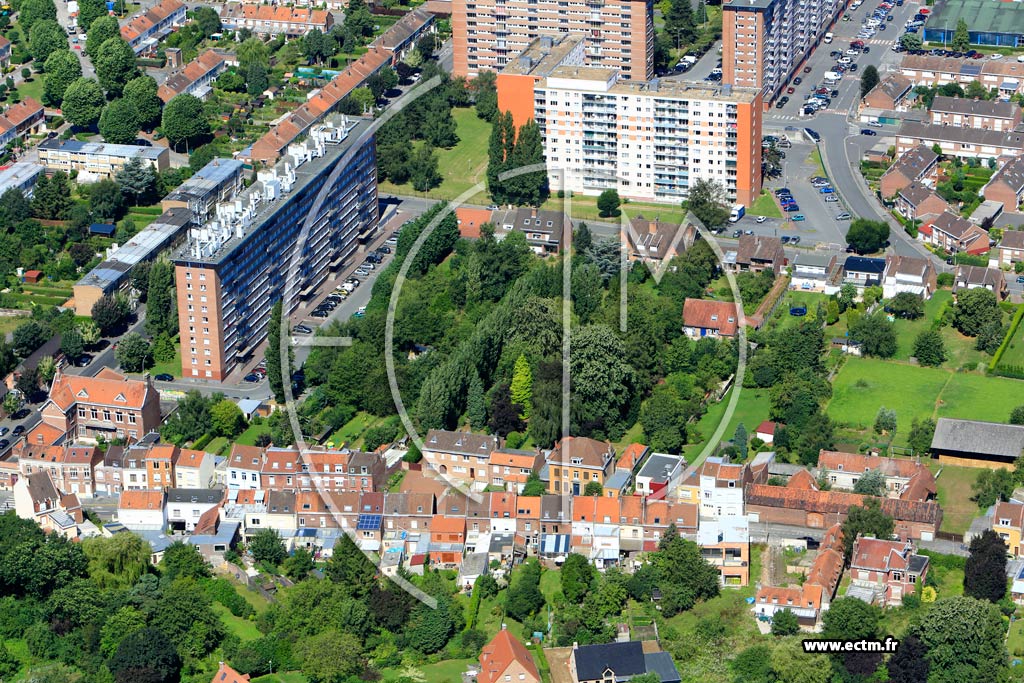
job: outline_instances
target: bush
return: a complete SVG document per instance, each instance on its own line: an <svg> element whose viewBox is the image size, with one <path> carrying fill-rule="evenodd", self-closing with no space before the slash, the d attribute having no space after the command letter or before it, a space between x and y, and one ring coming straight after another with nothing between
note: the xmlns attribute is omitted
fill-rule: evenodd
<svg viewBox="0 0 1024 683"><path fill-rule="evenodd" d="M954 277L952 273L948 273L944 272L937 275L937 285L940 287L947 287L952 286L954 281Z"/></svg>
<svg viewBox="0 0 1024 683"><path fill-rule="evenodd" d="M222 604L236 617L247 618L255 614L255 610L236 590L233 584L224 578L206 580L206 592L211 599Z"/></svg>

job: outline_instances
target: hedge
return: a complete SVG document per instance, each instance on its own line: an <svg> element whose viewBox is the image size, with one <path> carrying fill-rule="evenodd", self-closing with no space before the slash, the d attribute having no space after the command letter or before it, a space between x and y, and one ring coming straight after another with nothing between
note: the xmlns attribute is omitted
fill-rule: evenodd
<svg viewBox="0 0 1024 683"><path fill-rule="evenodd" d="M929 557L930 563L933 567L939 567L945 569L949 569L964 570L967 558L962 556L945 554L923 549L919 549L917 553Z"/></svg>
<svg viewBox="0 0 1024 683"><path fill-rule="evenodd" d="M1024 315L1024 305L1018 307L1009 327L1008 331L989 364L989 370L994 371L1017 331L1018 328Z"/></svg>

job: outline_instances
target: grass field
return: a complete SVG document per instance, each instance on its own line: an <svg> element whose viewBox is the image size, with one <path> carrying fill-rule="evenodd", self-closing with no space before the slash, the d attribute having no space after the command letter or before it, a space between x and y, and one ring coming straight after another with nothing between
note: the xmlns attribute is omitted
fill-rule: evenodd
<svg viewBox="0 0 1024 683"><path fill-rule="evenodd" d="M753 215L780 218L782 217L782 213L773 196L769 192L762 191L761 195L750 205L748 213Z"/></svg>
<svg viewBox="0 0 1024 683"><path fill-rule="evenodd" d="M270 674L258 678L252 679L251 683L309 683L307 678L303 673L296 671L291 672Z"/></svg>
<svg viewBox="0 0 1024 683"><path fill-rule="evenodd" d="M256 440L261 434L270 434L270 427L265 423L261 424L251 425L235 440L237 444L251 446L256 445Z"/></svg>
<svg viewBox="0 0 1024 683"><path fill-rule="evenodd" d="M769 396L766 390L746 388L742 390L734 413L729 420L721 439L727 440L731 438L738 424L743 423L748 433L752 435L756 428L763 420L768 419L769 405ZM702 438L700 442L683 447L683 454L690 465L698 462L700 455L722 420L731 395L731 391L721 402L711 405L707 413L696 424Z"/></svg>
<svg viewBox="0 0 1024 683"><path fill-rule="evenodd" d="M255 640L259 638L263 635L256 626L255 622L233 615L224 605L215 602L212 607L225 625L229 633L233 634L243 641Z"/></svg>
<svg viewBox="0 0 1024 683"><path fill-rule="evenodd" d="M339 447L342 443L347 443L351 446L358 446L367 430L384 422L384 418L377 417L365 412L359 412L353 418L330 437L329 442Z"/></svg>
<svg viewBox="0 0 1024 683"><path fill-rule="evenodd" d="M17 90L23 100L27 97L31 97L38 101L42 101L44 88L44 76L41 74L32 74L30 81L23 81L17 85Z"/></svg>
<svg viewBox="0 0 1024 683"><path fill-rule="evenodd" d="M393 681L400 677L410 677L421 680L425 683L460 683L462 674L466 671L468 666L478 662L474 659L458 659L402 669L382 669L380 673L382 681Z"/></svg>
<svg viewBox="0 0 1024 683"><path fill-rule="evenodd" d="M897 351L894 357L897 360L906 360L913 356L913 345L916 338L921 332L929 329L932 323L946 305L952 301L952 293L948 290L939 290L926 302L924 315L916 320L896 319L893 324L897 337ZM948 358L944 366L955 369L968 365L976 366L980 362L987 362L989 356L975 349L975 339L963 335L951 326L941 328L940 333L943 339Z"/></svg>
<svg viewBox="0 0 1024 683"><path fill-rule="evenodd" d="M1019 403L1024 384L1016 380L916 366L888 361L850 357L833 381L833 396L827 408L828 414L839 424L863 429L872 426L879 407L884 406L896 409L900 427L895 442L903 446L913 417L953 417L978 420L1005 421L1011 408Z"/></svg>
<svg viewBox="0 0 1024 683"><path fill-rule="evenodd" d="M152 376L160 374L168 374L176 378L181 376L182 370L180 351L180 345L175 342L175 353L174 358L169 361L155 363L149 371Z"/></svg>
<svg viewBox="0 0 1024 683"><path fill-rule="evenodd" d="M429 197L452 200L478 183L483 182L486 176L488 144L490 134L491 124L479 118L474 108L455 108L452 113L457 125L459 143L450 150L437 150L440 173L444 179L441 185L427 193ZM407 194L417 194L410 184L398 186L388 182L382 182L380 190L384 193ZM490 203L486 196L481 195L474 203Z"/></svg>
<svg viewBox="0 0 1024 683"><path fill-rule="evenodd" d="M816 147L809 157L810 162L816 165L816 176L827 177L823 165L819 149Z"/></svg>
<svg viewBox="0 0 1024 683"><path fill-rule="evenodd" d="M23 315L0 316L0 334L7 338L17 327L28 319L28 313Z"/></svg>
<svg viewBox="0 0 1024 683"><path fill-rule="evenodd" d="M969 499L973 492L971 488L981 470L974 468L941 465L935 461L928 461L929 468L937 475L936 484L938 501L943 511L941 530L956 533L963 533L968 529L972 520L981 513L976 503Z"/></svg>
<svg viewBox="0 0 1024 683"><path fill-rule="evenodd" d="M1000 360L1000 365L1024 365L1024 324L1021 324L1005 350Z"/></svg>

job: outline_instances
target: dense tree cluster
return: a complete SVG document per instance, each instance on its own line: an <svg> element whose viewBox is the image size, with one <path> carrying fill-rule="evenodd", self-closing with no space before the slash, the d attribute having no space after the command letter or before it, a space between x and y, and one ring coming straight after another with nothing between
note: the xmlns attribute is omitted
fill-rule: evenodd
<svg viewBox="0 0 1024 683"><path fill-rule="evenodd" d="M488 150L487 185L492 200L497 204L526 205L539 206L547 197L549 192L546 170L522 172L528 168L544 164L543 146L539 128L535 122L531 120L524 124L516 131L511 112L499 112L492 126ZM503 174L514 174L503 179Z"/></svg>

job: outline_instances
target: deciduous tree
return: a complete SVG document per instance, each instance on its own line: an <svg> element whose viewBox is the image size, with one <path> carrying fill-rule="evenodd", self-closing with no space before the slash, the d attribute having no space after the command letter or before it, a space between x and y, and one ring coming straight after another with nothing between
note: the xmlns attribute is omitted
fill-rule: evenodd
<svg viewBox="0 0 1024 683"><path fill-rule="evenodd" d="M171 683L178 680L181 668L181 661L171 641L160 631L154 628L146 628L127 635L122 640L108 663L108 667L113 675L115 683Z"/></svg>
<svg viewBox="0 0 1024 683"><path fill-rule="evenodd" d="M88 35L85 46L86 52L90 55L98 55L100 46L109 39L120 36L120 31L117 18L109 15L96 17L88 27Z"/></svg>
<svg viewBox="0 0 1024 683"><path fill-rule="evenodd" d="M930 666L929 683L961 683L965 681L998 681L1006 669L1008 659L1005 644L1006 628L998 608L989 602L958 596L938 600L923 616L918 627L911 632L921 640L927 653L926 657Z"/></svg>
<svg viewBox="0 0 1024 683"><path fill-rule="evenodd" d="M996 296L992 291L984 288L976 288L958 292L957 301L954 307L953 326L963 334L967 336L977 336L986 324L999 321L1001 317Z"/></svg>
<svg viewBox="0 0 1024 683"><path fill-rule="evenodd" d="M797 616L788 608L775 612L772 618L771 627L772 634L776 636L785 636L794 635L799 632L799 624Z"/></svg>
<svg viewBox="0 0 1024 683"><path fill-rule="evenodd" d="M863 70L860 81L860 94L862 98L868 94L879 82L880 78L877 69L874 65L869 65Z"/></svg>
<svg viewBox="0 0 1024 683"><path fill-rule="evenodd" d="M971 540L969 556L966 561L964 579L964 595L993 603L997 603L1005 597L1007 588L1006 566L1007 562L1007 547L1002 538L991 529L987 529Z"/></svg>
<svg viewBox="0 0 1024 683"><path fill-rule="evenodd" d="M275 529L263 529L255 534L249 544L249 550L257 563L265 563L273 567L279 566L287 556L282 540Z"/></svg>
<svg viewBox="0 0 1024 683"><path fill-rule="evenodd" d="M138 75L135 52L119 34L104 41L91 57L94 65L99 82L109 98L120 97L126 84Z"/></svg>
<svg viewBox="0 0 1024 683"><path fill-rule="evenodd" d="M120 97L107 105L101 114L99 121L99 130L105 141L114 144L134 144L137 140L140 126L136 110L132 103Z"/></svg>
<svg viewBox="0 0 1024 683"><path fill-rule="evenodd" d="M163 102L157 95L158 85L152 76L144 75L130 80L123 88L123 98L133 106L137 116L139 127L145 130L151 130L160 123Z"/></svg>
<svg viewBox="0 0 1024 683"><path fill-rule="evenodd" d="M128 372L142 372L152 361L149 342L137 333L132 332L123 336L119 342L115 355L122 369Z"/></svg>
<svg viewBox="0 0 1024 683"><path fill-rule="evenodd" d="M871 535L880 539L888 539L892 537L894 526L894 520L882 511L878 499L874 498L866 498L861 506L854 506L849 509L847 518L842 525L842 529L844 548L844 555L848 565L852 552L854 542L859 535Z"/></svg>
<svg viewBox="0 0 1024 683"><path fill-rule="evenodd" d="M598 196L597 203L598 210L601 217L614 217L619 215L619 207L621 203L618 193L615 189L606 189Z"/></svg>
<svg viewBox="0 0 1024 683"><path fill-rule="evenodd" d="M44 102L52 106L59 107L63 101L66 90L74 82L82 76L81 64L79 60L69 49L58 49L49 54L45 61Z"/></svg>
<svg viewBox="0 0 1024 683"><path fill-rule="evenodd" d="M890 234L890 227L883 221L874 221L861 218L857 218L851 222L847 235L847 242L857 253L862 254L873 253L883 248L888 241Z"/></svg>
<svg viewBox="0 0 1024 683"><path fill-rule="evenodd" d="M101 87L95 79L85 78L79 78L70 84L65 90L62 106L62 112L66 120L78 127L87 128L97 123L100 117L106 101Z"/></svg>
<svg viewBox="0 0 1024 683"><path fill-rule="evenodd" d="M942 335L936 330L927 329L918 334L914 342L914 355L920 364L927 366L937 367L947 360L947 355Z"/></svg>
<svg viewBox="0 0 1024 683"><path fill-rule="evenodd" d="M162 119L162 130L174 147L184 144L188 150L197 141L210 132L201 100L190 94L184 93L176 96L169 101L164 109Z"/></svg>

